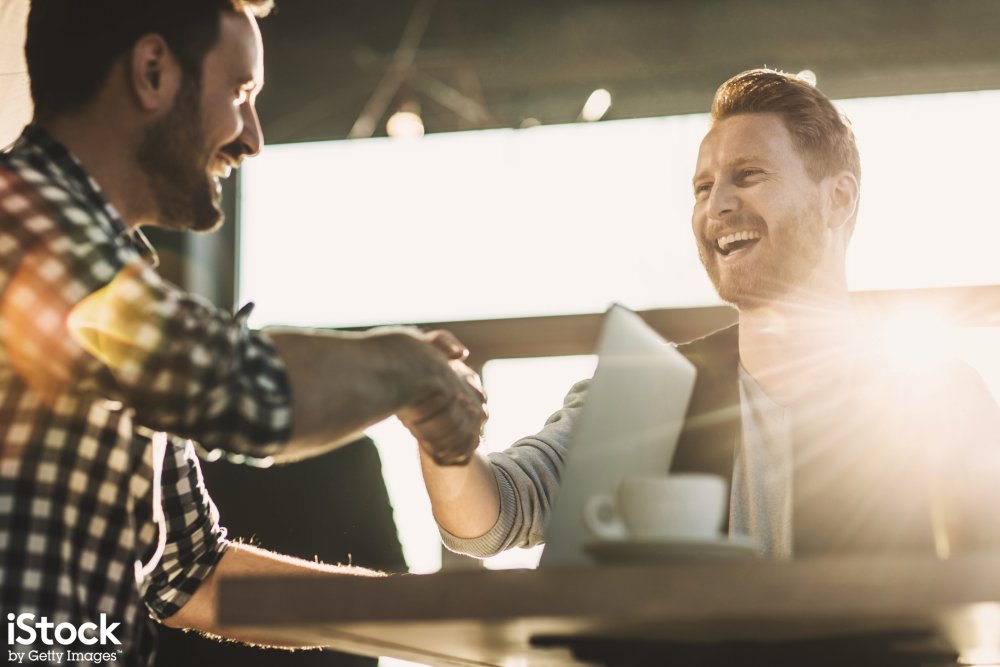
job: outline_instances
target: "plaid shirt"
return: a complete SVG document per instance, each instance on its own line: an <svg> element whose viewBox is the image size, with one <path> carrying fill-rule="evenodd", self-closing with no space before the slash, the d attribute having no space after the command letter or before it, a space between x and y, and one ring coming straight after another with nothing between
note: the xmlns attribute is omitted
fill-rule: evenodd
<svg viewBox="0 0 1000 667"><path fill-rule="evenodd" d="M10 152L0 155L0 616L8 624L9 614L31 613L55 623L118 622L115 634L123 646L82 646L86 651L124 650L117 662L137 662L144 617L164 618L178 611L208 574L226 549L225 532L203 482L191 438L210 450L218 448L256 458L273 454L290 435L290 391L280 358L263 336L247 329L245 311L235 318L161 280L150 260L156 256L138 231L130 232L77 160L41 129L29 126ZM36 643L32 649L65 650Z"/></svg>

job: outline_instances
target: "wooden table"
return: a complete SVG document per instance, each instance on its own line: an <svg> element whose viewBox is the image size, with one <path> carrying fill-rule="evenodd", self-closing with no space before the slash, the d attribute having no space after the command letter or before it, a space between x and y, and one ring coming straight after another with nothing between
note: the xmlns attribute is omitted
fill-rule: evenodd
<svg viewBox="0 0 1000 667"><path fill-rule="evenodd" d="M1000 554L983 553L943 561L922 557L856 557L808 559L791 562L725 561L634 566L576 567L529 571L471 571L381 578L329 577L234 578L221 581L220 619L225 625L256 629L274 636L318 644L365 655L394 657L433 665L556 666L604 662L620 664L784 664L790 654L801 664L889 665L954 664L957 658L976 664L1000 663Z"/></svg>

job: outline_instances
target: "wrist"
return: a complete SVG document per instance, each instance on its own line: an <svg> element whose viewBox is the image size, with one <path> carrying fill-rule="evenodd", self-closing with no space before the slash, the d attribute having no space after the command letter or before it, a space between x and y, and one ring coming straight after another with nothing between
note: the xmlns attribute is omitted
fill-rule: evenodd
<svg viewBox="0 0 1000 667"><path fill-rule="evenodd" d="M443 389L439 377L440 369L445 360L441 354L421 339L417 330L400 327L372 332L369 341L378 348L375 352L385 360L386 380L395 390L399 408L408 407L423 401Z"/></svg>

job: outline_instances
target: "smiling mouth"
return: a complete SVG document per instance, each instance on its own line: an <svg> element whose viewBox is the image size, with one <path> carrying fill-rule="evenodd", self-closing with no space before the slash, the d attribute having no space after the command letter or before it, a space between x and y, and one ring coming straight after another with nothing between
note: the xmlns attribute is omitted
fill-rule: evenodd
<svg viewBox="0 0 1000 667"><path fill-rule="evenodd" d="M762 234L758 231L750 230L745 230L727 234L716 239L714 244L717 251L724 256L728 256L741 250L749 248L756 244L762 238Z"/></svg>
<svg viewBox="0 0 1000 667"><path fill-rule="evenodd" d="M209 171L210 174L215 177L221 179L225 179L229 177L233 171L238 165L220 155L214 161Z"/></svg>

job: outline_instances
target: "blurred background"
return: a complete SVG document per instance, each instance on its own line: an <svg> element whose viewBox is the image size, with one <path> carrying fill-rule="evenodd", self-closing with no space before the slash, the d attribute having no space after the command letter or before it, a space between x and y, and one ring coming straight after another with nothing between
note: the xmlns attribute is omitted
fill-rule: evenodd
<svg viewBox="0 0 1000 667"><path fill-rule="evenodd" d="M974 363L996 395L1000 395L1000 211L994 202L1000 138L1000 4L992 0L663 0L507 0L286 0L263 22L267 83L257 103L268 147L226 184L227 225L212 235L152 233L168 277L228 308L256 301L253 323L352 328L401 323L448 327L468 344L490 394L492 415L483 447L498 450L539 428L573 382L593 372L592 350L601 314L612 301L637 309L671 340L689 340L730 322L735 314L718 302L699 263L689 226L692 170L714 88L736 72L766 65L810 77L852 119L862 157L862 204L847 269L860 311L884 332L885 352L916 373L936 362L945 346ZM415 446L392 420L371 429L371 439L330 455L330 486L309 482L296 467L258 475L224 461L207 462L206 475L228 523L265 546L345 562L360 553L383 568L421 572L476 565L442 553L420 480ZM4 47L0 47L0 145L13 139L30 114L20 45L26 0L0 0ZM531 567L539 554L515 554L487 563L492 567Z"/></svg>

